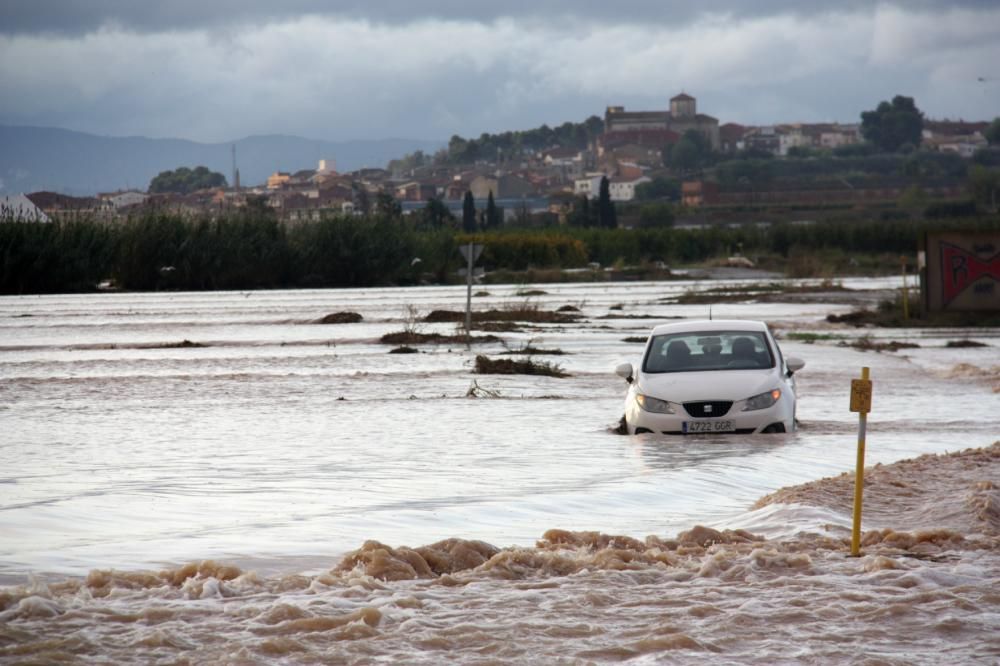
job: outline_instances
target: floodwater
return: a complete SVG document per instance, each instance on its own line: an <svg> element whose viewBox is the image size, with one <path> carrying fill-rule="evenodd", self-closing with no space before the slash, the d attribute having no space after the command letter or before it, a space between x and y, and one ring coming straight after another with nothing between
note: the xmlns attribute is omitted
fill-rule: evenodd
<svg viewBox="0 0 1000 666"><path fill-rule="evenodd" d="M719 281L543 285L544 294L527 296L525 287L489 286L473 300L475 309L574 306L585 316L575 324L530 324L491 343L419 345L418 354L391 354L381 335L406 329L453 334L455 325L419 323L430 310L464 308L464 287L0 297L0 661L39 663L582 663L626 660L635 663L941 663L997 663L1000 658L1000 451L1000 333L996 330L861 330L825 322L826 315L877 302L897 280L844 279L851 291L791 297L785 302L713 304L713 317L764 319L777 331L785 355L801 356L797 433L765 436L627 437L614 434L626 386L611 369L640 355L641 344L625 341L672 317L706 317L710 306L672 303L684 291L719 287ZM872 487L863 558L849 558L850 490L846 478L801 486L854 468L857 418L848 411L849 382L868 365L875 385L866 460L884 474ZM559 364L571 377L474 375L475 354L495 356L530 345L566 354L533 358ZM864 335L919 344L896 352L862 352L843 344ZM315 320L340 310L361 313L360 323L320 325ZM983 450L908 465L891 464L925 454L953 454L971 448ZM950 348L948 340L985 342L984 347Z"/></svg>

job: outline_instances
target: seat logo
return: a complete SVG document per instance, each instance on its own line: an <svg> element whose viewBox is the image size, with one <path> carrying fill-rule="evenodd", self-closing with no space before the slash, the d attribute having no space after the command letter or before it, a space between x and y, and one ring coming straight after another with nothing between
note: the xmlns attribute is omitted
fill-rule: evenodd
<svg viewBox="0 0 1000 666"><path fill-rule="evenodd" d="M711 404L707 404L703 406L703 409L705 413L710 413L714 410L712 410L712 406Z"/></svg>

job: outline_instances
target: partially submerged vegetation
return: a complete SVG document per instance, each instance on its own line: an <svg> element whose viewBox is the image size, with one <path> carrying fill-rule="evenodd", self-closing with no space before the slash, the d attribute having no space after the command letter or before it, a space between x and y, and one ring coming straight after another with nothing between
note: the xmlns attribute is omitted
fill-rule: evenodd
<svg viewBox="0 0 1000 666"><path fill-rule="evenodd" d="M503 354L508 355L565 355L569 353L557 348L551 348L551 349L536 347L529 343L523 347L512 349L508 348Z"/></svg>
<svg viewBox="0 0 1000 666"><path fill-rule="evenodd" d="M483 355L476 355L474 373L479 374L511 374L538 375L561 378L571 376L559 366L551 363L534 361L530 359L525 360L503 359L491 359Z"/></svg>
<svg viewBox="0 0 1000 666"><path fill-rule="evenodd" d="M775 282L727 285L705 289L690 290L674 298L665 299L662 301L683 304L702 304L725 303L751 301L752 302L769 302L780 301L791 295L807 294L811 295L835 292L848 292L852 290L833 280L826 279L816 284Z"/></svg>
<svg viewBox="0 0 1000 666"><path fill-rule="evenodd" d="M384 344L404 345L417 344L464 344L467 338L464 334L448 335L437 333L424 333L416 331L401 331L384 334L379 341ZM500 340L497 336L492 335L478 336L473 335L468 337L468 341L472 343L494 343Z"/></svg>
<svg viewBox="0 0 1000 666"><path fill-rule="evenodd" d="M314 322L318 324L337 324L358 323L362 321L363 319L362 315L356 312L346 311L342 311L326 315Z"/></svg>
<svg viewBox="0 0 1000 666"><path fill-rule="evenodd" d="M802 332L791 331L784 335L786 339L802 342L808 344L813 344L816 342L821 341L844 340L844 335L828 333Z"/></svg>
<svg viewBox="0 0 1000 666"><path fill-rule="evenodd" d="M420 352L416 349L405 345L391 349L388 353L393 354L414 354Z"/></svg>
<svg viewBox="0 0 1000 666"><path fill-rule="evenodd" d="M864 336L850 342L841 342L845 345L861 351L890 352L895 352L904 349L920 348L920 344L892 340L885 342L875 340L868 336Z"/></svg>
<svg viewBox="0 0 1000 666"><path fill-rule="evenodd" d="M492 322L561 323L570 323L578 320L580 315L564 312L543 310L534 305L525 303L502 309L493 309L485 311L472 311L471 318L473 323ZM460 323L465 321L465 313L460 311L444 310L433 310L422 321L429 323Z"/></svg>
<svg viewBox="0 0 1000 666"><path fill-rule="evenodd" d="M185 338L184 340L174 343L157 343L145 346L144 348L151 349L167 349L190 348L203 348L209 346L202 343L194 342Z"/></svg>
<svg viewBox="0 0 1000 666"><path fill-rule="evenodd" d="M950 312L930 313L920 316L916 311L918 306L917 299L911 298L908 309L911 316L906 316L901 296L893 300L883 300L876 309L858 308L841 315L831 314L826 317L826 322L847 324L858 327L911 328L991 327L1000 326L1000 313L968 312Z"/></svg>
<svg viewBox="0 0 1000 666"><path fill-rule="evenodd" d="M518 323L511 321L489 321L485 322L473 322L473 329L478 330L495 333L502 333L521 332L522 329Z"/></svg>
<svg viewBox="0 0 1000 666"><path fill-rule="evenodd" d="M960 340L952 340L947 342L945 346L948 348L977 348L988 347L988 344L973 340L967 339Z"/></svg>
<svg viewBox="0 0 1000 666"><path fill-rule="evenodd" d="M610 313L594 318L601 320L614 319L618 320L625 319L655 319L659 320L676 319L681 319L684 317L676 316L669 316L645 314L626 314L618 312L608 312Z"/></svg>

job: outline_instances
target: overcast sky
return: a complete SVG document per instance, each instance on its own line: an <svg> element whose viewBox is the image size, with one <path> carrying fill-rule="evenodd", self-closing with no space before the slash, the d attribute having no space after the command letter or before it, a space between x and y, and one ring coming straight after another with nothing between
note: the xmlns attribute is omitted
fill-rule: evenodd
<svg viewBox="0 0 1000 666"><path fill-rule="evenodd" d="M582 120L612 104L636 110L666 109L669 98L682 90L697 97L699 111L729 122L749 124L832 121L856 122L861 111L897 94L912 96L928 117L979 120L1000 116L1000 3L995 0L810 3L806 0L703 0L698 3L676 0L493 0L327 0L0 0L0 124L53 126L114 136L137 135L223 142L254 134L279 133L334 140L396 137L438 139Z"/></svg>

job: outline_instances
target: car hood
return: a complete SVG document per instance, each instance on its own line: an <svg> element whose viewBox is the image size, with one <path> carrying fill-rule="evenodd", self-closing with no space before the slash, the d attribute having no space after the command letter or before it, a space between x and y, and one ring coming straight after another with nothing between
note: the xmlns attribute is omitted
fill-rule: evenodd
<svg viewBox="0 0 1000 666"><path fill-rule="evenodd" d="M780 387L779 375L775 368L761 370L734 370L641 374L637 386L637 391L657 398L677 403L694 401L725 400L737 401Z"/></svg>

